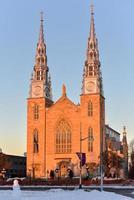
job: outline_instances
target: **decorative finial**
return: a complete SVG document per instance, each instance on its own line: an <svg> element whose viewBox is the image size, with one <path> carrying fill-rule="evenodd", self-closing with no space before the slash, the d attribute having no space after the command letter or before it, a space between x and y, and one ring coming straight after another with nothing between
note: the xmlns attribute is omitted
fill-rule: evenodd
<svg viewBox="0 0 134 200"><path fill-rule="evenodd" d="M43 23L43 11L40 12L41 18L41 23Z"/></svg>
<svg viewBox="0 0 134 200"><path fill-rule="evenodd" d="M123 126L123 135L126 135L126 126Z"/></svg>
<svg viewBox="0 0 134 200"><path fill-rule="evenodd" d="M66 94L66 87L64 83L62 86L62 96L64 96L65 98Z"/></svg>
<svg viewBox="0 0 134 200"><path fill-rule="evenodd" d="M43 17L43 11L41 11L40 14L40 28L39 39L38 43L40 44L44 44L44 37L43 24L43 20L44 22Z"/></svg>
<svg viewBox="0 0 134 200"><path fill-rule="evenodd" d="M91 15L94 15L94 5L92 0L91 2L90 9Z"/></svg>

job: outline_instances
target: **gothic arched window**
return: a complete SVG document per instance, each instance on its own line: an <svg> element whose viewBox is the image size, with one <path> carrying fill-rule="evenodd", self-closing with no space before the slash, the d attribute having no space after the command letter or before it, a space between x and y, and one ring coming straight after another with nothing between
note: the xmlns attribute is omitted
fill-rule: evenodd
<svg viewBox="0 0 134 200"><path fill-rule="evenodd" d="M90 100L88 103L88 115L89 117L93 116L93 104Z"/></svg>
<svg viewBox="0 0 134 200"><path fill-rule="evenodd" d="M33 133L33 153L38 153L39 151L39 137L37 129L35 129Z"/></svg>
<svg viewBox="0 0 134 200"><path fill-rule="evenodd" d="M37 71L37 80L40 80L40 71Z"/></svg>
<svg viewBox="0 0 134 200"><path fill-rule="evenodd" d="M90 57L92 60L93 56L93 53L91 51L90 53Z"/></svg>
<svg viewBox="0 0 134 200"><path fill-rule="evenodd" d="M91 66L89 66L89 76L92 76L93 74L93 67Z"/></svg>
<svg viewBox="0 0 134 200"><path fill-rule="evenodd" d="M33 111L34 119L37 120L39 119L39 106L36 104L35 103Z"/></svg>
<svg viewBox="0 0 134 200"><path fill-rule="evenodd" d="M56 136L55 140L56 146L56 153L70 153L71 151L71 128L69 124L63 119L58 123L56 130Z"/></svg>
<svg viewBox="0 0 134 200"><path fill-rule="evenodd" d="M97 73L97 66L94 66L94 74L96 77Z"/></svg>
<svg viewBox="0 0 134 200"><path fill-rule="evenodd" d="M93 152L93 139L94 141L93 134L93 128L89 127L88 132L88 150L89 152Z"/></svg>
<svg viewBox="0 0 134 200"><path fill-rule="evenodd" d="M93 48L93 44L91 42L90 44L90 48L92 49Z"/></svg>
<svg viewBox="0 0 134 200"><path fill-rule="evenodd" d="M38 58L38 63L40 63L40 58Z"/></svg>
<svg viewBox="0 0 134 200"><path fill-rule="evenodd" d="M43 74L44 76L43 71L39 72L41 73L41 80L43 80Z"/></svg>
<svg viewBox="0 0 134 200"><path fill-rule="evenodd" d="M39 47L38 53L40 54L41 51Z"/></svg>
<svg viewBox="0 0 134 200"><path fill-rule="evenodd" d="M94 56L96 59L96 52L94 52Z"/></svg>
<svg viewBox="0 0 134 200"><path fill-rule="evenodd" d="M41 58L42 64L44 62L44 58L43 57Z"/></svg>

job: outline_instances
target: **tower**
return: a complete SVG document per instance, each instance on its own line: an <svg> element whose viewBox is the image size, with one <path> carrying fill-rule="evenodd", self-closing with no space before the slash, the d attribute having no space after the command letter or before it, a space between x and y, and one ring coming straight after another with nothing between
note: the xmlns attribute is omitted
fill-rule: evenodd
<svg viewBox="0 0 134 200"><path fill-rule="evenodd" d="M124 167L124 173L127 178L128 174L128 149L127 136L126 137L127 134L125 125L123 128L123 132L122 145L122 152L124 156L123 169Z"/></svg>
<svg viewBox="0 0 134 200"><path fill-rule="evenodd" d="M46 170L46 159L45 161L46 155L46 108L49 107L53 104L52 99L51 78L50 80L49 69L47 63L46 46L44 38L43 23L43 13L41 13L40 28L39 37L36 50L35 63L33 70L30 87L29 97L27 100L27 175L34 177L41 177L45 176Z"/></svg>
<svg viewBox="0 0 134 200"><path fill-rule="evenodd" d="M91 4L90 11L91 15L90 30L88 41L86 59L83 72L82 90L81 97L81 113L82 129L82 133L83 137L89 136L88 148L88 152L87 156L90 162L91 158L93 158L92 162L94 162L98 163L99 161L100 153L100 149L104 149L104 135L105 113L105 100L103 95L102 74L101 76L100 62L99 57L98 42L95 31L94 14L93 4L92 6ZM86 144L84 147L86 152Z"/></svg>
<svg viewBox="0 0 134 200"><path fill-rule="evenodd" d="M82 94L93 94L97 93L103 96L102 78L101 73L100 67L99 54L98 45L98 41L96 37L95 30L94 17L94 13L93 6L92 4L90 9L91 15L90 32L88 40L87 54L87 58L85 62L83 77Z"/></svg>
<svg viewBox="0 0 134 200"><path fill-rule="evenodd" d="M45 42L44 38L43 23L43 15L41 12L41 20L39 37L36 50L35 63L35 64L32 75L31 80L30 94L30 98L33 98L44 97L50 100L52 100L51 80L50 75L48 75L49 69L47 65L46 45Z"/></svg>

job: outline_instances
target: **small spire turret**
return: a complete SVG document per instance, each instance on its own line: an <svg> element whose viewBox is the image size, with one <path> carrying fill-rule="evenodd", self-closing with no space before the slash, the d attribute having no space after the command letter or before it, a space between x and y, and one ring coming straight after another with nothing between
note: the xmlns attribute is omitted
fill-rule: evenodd
<svg viewBox="0 0 134 200"><path fill-rule="evenodd" d="M122 143L123 145L127 145L127 138L126 134L127 136L126 127L125 125L123 128L123 136Z"/></svg>

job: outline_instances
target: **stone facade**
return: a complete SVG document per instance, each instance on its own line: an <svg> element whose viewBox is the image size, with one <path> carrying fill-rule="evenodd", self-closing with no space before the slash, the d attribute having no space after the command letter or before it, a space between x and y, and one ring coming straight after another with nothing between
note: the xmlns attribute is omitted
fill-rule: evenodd
<svg viewBox="0 0 134 200"><path fill-rule="evenodd" d="M27 100L27 175L35 177L47 177L51 170L57 170L60 176L66 176L68 169L72 169L74 175L78 175L80 170L79 167L80 161L77 155L80 151L80 142L82 147L82 153L85 153L86 159L86 163L96 163L99 167L100 159L100 149L105 150L105 99L103 93L102 78L100 66L98 44L95 32L94 17L93 6L91 6L91 17L89 38L88 39L87 56L84 67L83 75L82 90L80 97L80 104L78 105L74 104L67 96L66 87L63 85L61 96L57 102L53 102L52 98L51 79L49 73L49 69L47 65L46 47L43 30L43 17L41 14L41 21L39 39L37 44L35 64L32 75L29 96Z"/></svg>

